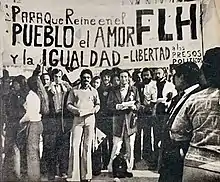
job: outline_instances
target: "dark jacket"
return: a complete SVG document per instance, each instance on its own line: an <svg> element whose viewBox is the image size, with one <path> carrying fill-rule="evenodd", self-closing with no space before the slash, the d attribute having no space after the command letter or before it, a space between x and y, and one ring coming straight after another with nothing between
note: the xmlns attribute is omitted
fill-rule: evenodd
<svg viewBox="0 0 220 182"><path fill-rule="evenodd" d="M28 93L28 91L23 90L17 91L11 90L8 96L8 98L6 102L5 103L5 113L7 116L5 122L6 126L5 131L6 129L6 136L5 136L9 142L5 147L5 151L7 154L8 150L10 152L14 145L16 143L19 148L25 145L23 145L26 138L26 132L22 132L22 136L17 134L23 129L23 126L20 125L20 120L24 115L26 112L24 106L23 106L26 100L26 97Z"/></svg>
<svg viewBox="0 0 220 182"><path fill-rule="evenodd" d="M136 121L137 117L137 111L134 111L130 109L122 110L116 110L116 106L117 104L121 104L123 102L121 97L120 88L121 87L117 87L109 93L109 96L107 102L107 106L109 110L109 111L113 113L113 135L116 136L121 137L123 130L124 122L128 132L128 135L131 135L137 131L137 125ZM124 102L131 101L135 101L135 104L138 111L140 105L140 101L139 94L137 88L133 86L129 86L127 95L126 96L124 100Z"/></svg>
<svg viewBox="0 0 220 182"><path fill-rule="evenodd" d="M176 109L175 107L176 105L181 98L182 96L177 95L177 96L173 98L169 109L167 110L171 113L168 113L167 120L162 131L161 151L159 165L159 173L164 173L164 171L168 171L169 169L170 177L175 174L182 174L184 157L180 155L180 149L183 149L184 154L186 154L189 146L189 142L177 142L171 139L170 134L170 130L173 123L181 108L186 101L190 96L191 95L202 89L199 87L188 94L179 105Z"/></svg>
<svg viewBox="0 0 220 182"><path fill-rule="evenodd" d="M48 115L44 115L43 117L45 121L44 124L45 124L44 129L44 131L49 130L56 130L57 127L61 124L62 131L65 133L70 131L72 127L74 116L71 112L69 112L66 106L68 95L70 91L72 88L68 83L63 81L60 85L61 86L62 98L62 108L61 112L57 113L56 114L54 103L54 98L53 100L54 95L54 91L53 88L54 84L53 81L49 87L46 87L47 95L48 93L49 105L49 113ZM56 123L56 119L59 118L61 119L61 123ZM48 121L50 121L50 123L45 123Z"/></svg>
<svg viewBox="0 0 220 182"><path fill-rule="evenodd" d="M25 93L21 91L15 92L17 91L11 91L8 97L9 97L8 100L6 111L8 118L13 119L18 119L18 123L21 118L22 118L25 113L25 111L24 106L23 106L26 100L27 93Z"/></svg>
<svg viewBox="0 0 220 182"><path fill-rule="evenodd" d="M20 126L19 122L22 117L24 116L25 112L24 104L26 100L26 97L28 92L22 91L17 91L12 90L9 95L8 97L8 101L6 104L6 113L8 120L7 118L6 125L6 132L8 129L8 133L13 132L15 135L16 137L17 130L18 132Z"/></svg>
<svg viewBox="0 0 220 182"><path fill-rule="evenodd" d="M109 110L107 106L107 100L110 92L112 88L112 85L106 86L101 85L97 90L99 95L100 103L100 109L98 113L96 115L96 126L100 129L106 134L108 135L112 135L112 127L113 123L112 118L112 114Z"/></svg>
<svg viewBox="0 0 220 182"><path fill-rule="evenodd" d="M106 87L102 85L97 89L99 95L100 101L100 109L98 113L98 115L103 116L108 116L111 114L108 111L107 106L107 102L109 94L112 88L112 86L110 85Z"/></svg>

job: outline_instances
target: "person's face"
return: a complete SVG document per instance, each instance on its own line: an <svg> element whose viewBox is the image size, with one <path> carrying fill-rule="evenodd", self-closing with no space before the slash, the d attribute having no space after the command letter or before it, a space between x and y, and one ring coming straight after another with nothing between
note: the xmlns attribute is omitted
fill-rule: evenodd
<svg viewBox="0 0 220 182"><path fill-rule="evenodd" d="M157 69L155 73L156 75L156 80L159 81L164 78L164 71L161 69Z"/></svg>
<svg viewBox="0 0 220 182"><path fill-rule="evenodd" d="M116 77L113 77L112 82L113 86L118 86L120 84L120 80L118 76L114 76Z"/></svg>
<svg viewBox="0 0 220 182"><path fill-rule="evenodd" d="M125 85L129 83L129 77L128 73L124 72L120 74L120 83L121 85Z"/></svg>
<svg viewBox="0 0 220 182"><path fill-rule="evenodd" d="M44 77L43 77L45 85L51 84L50 83L50 79L49 75L44 75Z"/></svg>
<svg viewBox="0 0 220 182"><path fill-rule="evenodd" d="M90 74L86 73L82 75L82 83L84 86L88 86L90 83L92 78L91 78Z"/></svg>
<svg viewBox="0 0 220 182"><path fill-rule="evenodd" d="M94 80L92 84L94 84L92 86L96 89L98 89L100 87L101 81L100 79L95 79L97 80Z"/></svg>
<svg viewBox="0 0 220 182"><path fill-rule="evenodd" d="M174 84L177 91L183 91L184 82L183 75L177 76L175 73L173 76L173 84Z"/></svg>
<svg viewBox="0 0 220 182"><path fill-rule="evenodd" d="M150 71L147 71L143 72L142 78L144 83L146 84L150 83L151 79L152 79L151 72Z"/></svg>
<svg viewBox="0 0 220 182"><path fill-rule="evenodd" d="M109 85L110 83L110 79L112 78L108 75L104 75L102 79L104 84L105 85Z"/></svg>
<svg viewBox="0 0 220 182"><path fill-rule="evenodd" d="M19 83L15 81L14 83L13 81L13 87L15 91L17 91L21 89L20 84Z"/></svg>
<svg viewBox="0 0 220 182"><path fill-rule="evenodd" d="M54 81L57 85L58 84L62 82L62 72L60 70L58 73L54 75Z"/></svg>

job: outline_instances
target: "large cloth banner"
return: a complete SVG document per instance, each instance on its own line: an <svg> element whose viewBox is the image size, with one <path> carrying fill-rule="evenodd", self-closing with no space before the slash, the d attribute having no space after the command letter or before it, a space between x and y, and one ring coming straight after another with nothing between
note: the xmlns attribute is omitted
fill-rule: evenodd
<svg viewBox="0 0 220 182"><path fill-rule="evenodd" d="M62 1L54 0L51 5L51 1L25 1L13 3L9 1L4 1L2 7L5 17L5 25L6 29L4 38L3 65L9 66L14 65L34 66L39 63L45 66L61 67L69 71L71 71L86 67L102 69L111 67L130 68L153 67L167 67L171 64L180 64L184 62L189 62L201 63L202 59L202 44L200 20L200 4L196 2L167 4L124 6L115 5L105 6L97 6L90 4L81 6L72 4L71 0Z"/></svg>

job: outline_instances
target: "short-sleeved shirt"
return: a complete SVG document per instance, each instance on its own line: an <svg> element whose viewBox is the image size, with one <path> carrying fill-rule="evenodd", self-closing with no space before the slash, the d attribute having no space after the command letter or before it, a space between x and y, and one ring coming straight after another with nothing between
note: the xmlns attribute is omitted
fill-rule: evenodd
<svg viewBox="0 0 220 182"><path fill-rule="evenodd" d="M94 88L90 86L86 89L84 89L80 86L76 87L78 88L73 88L70 92L68 97L67 104L72 104L72 105L80 110L84 110L93 109L96 105L100 105L100 102L97 90Z"/></svg>
<svg viewBox="0 0 220 182"><path fill-rule="evenodd" d="M171 137L177 141L185 141L189 140L192 146L205 148L208 150L212 149L216 151L219 150L220 142L220 90L215 88L209 88L201 91L189 97L189 98L179 112L175 119L171 128Z"/></svg>

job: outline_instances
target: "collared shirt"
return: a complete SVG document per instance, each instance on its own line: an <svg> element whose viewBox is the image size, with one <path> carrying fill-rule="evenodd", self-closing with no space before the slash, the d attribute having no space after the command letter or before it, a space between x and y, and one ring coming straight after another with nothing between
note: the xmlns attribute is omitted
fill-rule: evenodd
<svg viewBox="0 0 220 182"><path fill-rule="evenodd" d="M189 98L180 110L178 114L175 119L171 128L171 138L177 141L186 141L191 140L190 145L199 148L205 148L208 152L208 150L217 151L220 153L220 122L220 90L216 88L207 88L195 94L190 96Z"/></svg>
<svg viewBox="0 0 220 182"><path fill-rule="evenodd" d="M155 81L151 81L150 83L145 85L144 88L144 103L142 104L147 105L149 105L151 102L156 103L157 101L157 88L156 83Z"/></svg>
<svg viewBox="0 0 220 182"><path fill-rule="evenodd" d="M129 84L125 85L125 87L120 87L120 91L122 100L123 102L128 92L128 89L129 85L127 85Z"/></svg>
<svg viewBox="0 0 220 182"><path fill-rule="evenodd" d="M191 93L191 92L199 87L199 84L196 84L184 90L184 93L180 100L178 101L176 105L171 112L170 118L172 116L176 108L180 107L179 106L184 100L187 95Z"/></svg>
<svg viewBox="0 0 220 182"><path fill-rule="evenodd" d="M184 90L184 95L183 98L186 94L187 95L200 86L198 85L200 84L196 84Z"/></svg>
<svg viewBox="0 0 220 182"><path fill-rule="evenodd" d="M57 84L54 82L52 82L48 88L48 91L51 91L53 95L53 103L55 110L56 113L60 113L62 111L62 107L63 97L66 91L67 92L69 88L68 87L65 83L64 81L62 82L58 84Z"/></svg>
<svg viewBox="0 0 220 182"><path fill-rule="evenodd" d="M54 102L55 109L57 113L61 112L62 108L62 99L63 93L62 92L61 85L59 84L55 84L54 87L55 87Z"/></svg>
<svg viewBox="0 0 220 182"><path fill-rule="evenodd" d="M68 97L67 104L72 104L72 105L80 110L88 110L93 109L96 105L100 105L100 102L97 90L91 86L85 89L81 87L81 85L78 86L78 87L71 90Z"/></svg>

